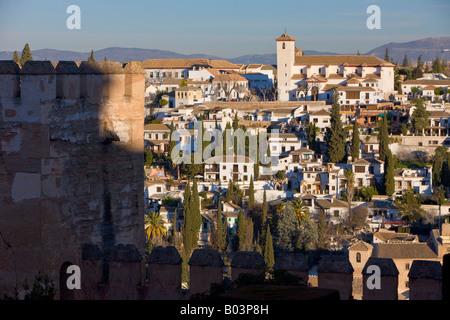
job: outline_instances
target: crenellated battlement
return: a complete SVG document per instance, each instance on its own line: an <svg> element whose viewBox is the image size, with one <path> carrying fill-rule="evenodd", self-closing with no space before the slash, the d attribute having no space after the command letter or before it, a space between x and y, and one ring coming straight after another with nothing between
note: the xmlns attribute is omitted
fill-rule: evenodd
<svg viewBox="0 0 450 320"><path fill-rule="evenodd" d="M143 94L144 80L144 72L139 62L132 61L124 63L110 61L94 62L85 61L78 63L71 61L61 61L56 64L46 61L29 61L21 68L12 60L0 61L0 98L3 104L7 99L13 99L15 104L40 104L52 101L56 99L65 99L70 100L85 98L91 103L99 103L106 98L113 101L129 100L131 97L138 98Z"/></svg>

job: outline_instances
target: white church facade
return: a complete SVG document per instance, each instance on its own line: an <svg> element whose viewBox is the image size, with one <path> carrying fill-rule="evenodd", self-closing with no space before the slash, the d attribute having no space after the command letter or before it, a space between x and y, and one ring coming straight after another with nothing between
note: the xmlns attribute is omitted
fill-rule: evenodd
<svg viewBox="0 0 450 320"><path fill-rule="evenodd" d="M277 53L277 72L278 78L277 87L278 101L316 101L321 100L332 101L334 89L339 93L339 101L341 105L362 104L373 104L385 99L394 92L394 65L375 56L353 55L303 55L302 51L295 46L295 38L285 33L276 39Z"/></svg>

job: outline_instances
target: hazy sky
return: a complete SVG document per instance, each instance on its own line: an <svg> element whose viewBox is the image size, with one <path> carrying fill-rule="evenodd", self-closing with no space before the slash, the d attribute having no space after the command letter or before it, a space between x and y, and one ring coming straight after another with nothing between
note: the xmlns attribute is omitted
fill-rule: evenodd
<svg viewBox="0 0 450 320"><path fill-rule="evenodd" d="M270 0L229 0L225 1L209 0L174 0L168 1L142 0L115 1L85 0L0 0L0 51L21 50L27 41L32 50L46 48L87 52L108 47L128 47L169 50L186 54L197 53L214 54L228 59L246 54L263 54L275 52L275 39L285 31L297 39L296 45L304 50L330 51L340 53L364 53L380 45L390 42L405 42L432 36L450 36L450 0L348 0L344 1L326 0ZM69 30L66 26L66 21L70 15L66 12L68 5L78 5L81 10L81 30ZM370 15L366 13L367 7L374 4L381 8L381 30L369 30L365 24Z"/></svg>

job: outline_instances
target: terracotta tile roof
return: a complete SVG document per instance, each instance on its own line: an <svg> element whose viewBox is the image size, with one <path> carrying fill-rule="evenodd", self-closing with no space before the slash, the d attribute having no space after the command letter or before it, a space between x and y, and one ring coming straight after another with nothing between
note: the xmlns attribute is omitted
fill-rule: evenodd
<svg viewBox="0 0 450 320"><path fill-rule="evenodd" d="M426 243L379 243L375 251L375 256L380 258L403 259L433 259L437 258L437 256Z"/></svg>
<svg viewBox="0 0 450 320"><path fill-rule="evenodd" d="M361 84L361 82L355 78L351 78L347 80L346 83L349 84Z"/></svg>
<svg viewBox="0 0 450 320"><path fill-rule="evenodd" d="M433 85L438 87L441 86L446 86L450 85L450 79L436 80L430 80L425 79L421 80L407 80L402 83L402 85Z"/></svg>
<svg viewBox="0 0 450 320"><path fill-rule="evenodd" d="M421 89L423 90L434 90L436 87L432 85L429 85L427 86L423 88Z"/></svg>
<svg viewBox="0 0 450 320"><path fill-rule="evenodd" d="M323 109L321 109L321 110L310 113L310 116L330 116L331 114L331 113Z"/></svg>
<svg viewBox="0 0 450 320"><path fill-rule="evenodd" d="M196 59L149 59L142 62L142 67L145 69L191 69L195 66L200 66L216 68L221 69L236 69L240 68L237 65L232 63L225 60Z"/></svg>
<svg viewBox="0 0 450 320"><path fill-rule="evenodd" d="M312 56L305 55L300 56L296 56L294 65L343 65L346 63L349 65L354 65L358 66L364 64L364 63L370 66L386 65L387 66L394 66L394 65L374 56L343 55L310 55Z"/></svg>
<svg viewBox="0 0 450 320"><path fill-rule="evenodd" d="M147 131L170 131L170 127L165 124L152 124L152 123L144 126L144 130Z"/></svg>
<svg viewBox="0 0 450 320"><path fill-rule="evenodd" d="M340 75L336 73L333 73L329 75L328 78L329 79L343 79L343 76Z"/></svg>
<svg viewBox="0 0 450 320"><path fill-rule="evenodd" d="M353 246L348 247L348 250L363 251L371 251L373 248L374 247L370 244L363 241L360 241L355 244L351 245Z"/></svg>
<svg viewBox="0 0 450 320"><path fill-rule="evenodd" d="M283 33L281 36L275 39L277 41L295 41L296 39L286 33Z"/></svg>
<svg viewBox="0 0 450 320"><path fill-rule="evenodd" d="M306 148L301 148L290 152L290 154L295 155L300 155L304 153L314 153L314 151L310 149Z"/></svg>
<svg viewBox="0 0 450 320"><path fill-rule="evenodd" d="M301 80L306 78L306 75L300 74L294 74L291 78L291 80Z"/></svg>
<svg viewBox="0 0 450 320"><path fill-rule="evenodd" d="M433 117L446 118L450 117L450 114L445 111L428 111L429 113L429 117Z"/></svg>
<svg viewBox="0 0 450 320"><path fill-rule="evenodd" d="M368 79L380 79L382 78L378 75L374 74L366 74L365 78Z"/></svg>
<svg viewBox="0 0 450 320"><path fill-rule="evenodd" d="M248 82L248 80L240 75L238 74L219 74L212 80L213 82L228 81L235 81L244 82Z"/></svg>
<svg viewBox="0 0 450 320"><path fill-rule="evenodd" d="M377 91L373 88L369 87L350 87L342 86L337 88L338 91L359 91L370 92Z"/></svg>

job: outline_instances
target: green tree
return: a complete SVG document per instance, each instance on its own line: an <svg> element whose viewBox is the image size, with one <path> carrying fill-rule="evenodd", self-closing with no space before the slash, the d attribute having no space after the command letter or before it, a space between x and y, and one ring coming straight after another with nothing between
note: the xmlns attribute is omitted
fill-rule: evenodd
<svg viewBox="0 0 450 320"><path fill-rule="evenodd" d="M355 191L355 185L354 187L355 180L355 176L354 172L350 169L347 169L344 173L345 178L346 190L346 194L348 206L349 217L353 216L352 215L351 205Z"/></svg>
<svg viewBox="0 0 450 320"><path fill-rule="evenodd" d="M408 59L406 54L405 53L404 58L402 63L402 67L408 67L409 65Z"/></svg>
<svg viewBox="0 0 450 320"><path fill-rule="evenodd" d="M20 59L18 55L17 51L14 51L13 58L12 60L18 64L20 67L21 63L20 65Z"/></svg>
<svg viewBox="0 0 450 320"><path fill-rule="evenodd" d="M412 94L413 92L413 97L416 98L417 98L418 94L420 93L420 89L417 87L412 87L411 90Z"/></svg>
<svg viewBox="0 0 450 320"><path fill-rule="evenodd" d="M321 150L318 150L317 136L317 132L318 128L316 127L314 122L309 122L306 128L306 132L308 140L308 147L312 150L313 150L317 152Z"/></svg>
<svg viewBox="0 0 450 320"><path fill-rule="evenodd" d="M253 180L253 176L252 175L250 179L249 194L248 207L250 208L254 206L255 202L255 193Z"/></svg>
<svg viewBox="0 0 450 320"><path fill-rule="evenodd" d="M295 212L295 214L298 220L299 225L302 225L306 220L310 220L310 212L309 207L305 205L301 198L297 198L293 201L293 205Z"/></svg>
<svg viewBox="0 0 450 320"><path fill-rule="evenodd" d="M270 269L272 269L274 264L275 264L274 249L273 244L273 240L270 229L269 225L267 225L266 228L266 234L264 250L264 260L266 264L266 266Z"/></svg>
<svg viewBox="0 0 450 320"><path fill-rule="evenodd" d="M443 70L442 65L442 64L438 56L436 56L436 57L432 62L432 70L430 70L434 73L444 73L445 71L445 67Z"/></svg>
<svg viewBox="0 0 450 320"><path fill-rule="evenodd" d="M377 189L373 186L365 186L361 188L361 194L363 198L364 201L371 201L374 195L378 195L378 193Z"/></svg>
<svg viewBox="0 0 450 320"><path fill-rule="evenodd" d="M380 159L385 162L386 156L389 151L389 136L388 129L387 116L386 112L385 112L383 117L379 126L379 132L377 138L378 138Z"/></svg>
<svg viewBox="0 0 450 320"><path fill-rule="evenodd" d="M144 152L145 165L147 168L151 167L151 166L153 162L153 154L151 150L149 150L145 149Z"/></svg>
<svg viewBox="0 0 450 320"><path fill-rule="evenodd" d="M442 87L438 87L434 89L434 94L438 96L440 96L444 94L445 93L445 89Z"/></svg>
<svg viewBox="0 0 450 320"><path fill-rule="evenodd" d="M323 209L322 208L319 212L318 220L317 225L317 247L319 250L323 250L328 249L329 245L329 239L328 234L329 230L329 226L327 223L325 213Z"/></svg>
<svg viewBox="0 0 450 320"><path fill-rule="evenodd" d="M237 242L236 249L239 251L246 251L247 249L247 230L248 232L247 225L247 220L242 211L240 211L237 218L236 237Z"/></svg>
<svg viewBox="0 0 450 320"><path fill-rule="evenodd" d="M336 90L334 90L333 99L333 103L331 113L331 123L327 130L325 138L327 146L327 155L330 162L335 163L341 163L344 161L346 153L345 146L345 137L343 133L344 132L342 122L341 120L340 107L338 99L338 94Z"/></svg>
<svg viewBox="0 0 450 320"><path fill-rule="evenodd" d="M197 185L194 179L192 190L191 192L190 180L186 185L183 202L183 214L184 218L183 239L183 244L184 248L185 258L189 259L190 255L197 245L198 239L198 234L201 224L201 219L199 203Z"/></svg>
<svg viewBox="0 0 450 320"><path fill-rule="evenodd" d="M402 124L401 127L401 134L403 135L407 135L408 133L408 125L406 124Z"/></svg>
<svg viewBox="0 0 450 320"><path fill-rule="evenodd" d="M232 124L233 131L237 130L239 127L239 120L237 115L237 111L235 114L235 116L233 120L233 126Z"/></svg>
<svg viewBox="0 0 450 320"><path fill-rule="evenodd" d="M432 165L433 170L432 173L432 181L433 187L439 187L445 180L443 179L444 167L448 158L448 148L446 147L440 146L435 149L434 157Z"/></svg>
<svg viewBox="0 0 450 320"><path fill-rule="evenodd" d="M276 222L276 226L274 236L274 243L277 250L284 251L292 251L296 246L298 234L298 221L293 204L291 202L287 202L281 214L277 215L278 218Z"/></svg>
<svg viewBox="0 0 450 320"><path fill-rule="evenodd" d="M26 43L23 50L22 51L20 62L20 65L23 66L28 61L32 61L33 59L30 48L28 43Z"/></svg>
<svg viewBox="0 0 450 320"><path fill-rule="evenodd" d="M394 194L395 190L394 169L394 163L393 156L390 150L389 150L388 154L386 157L386 167L384 175L384 189L386 194L390 196Z"/></svg>
<svg viewBox="0 0 450 320"><path fill-rule="evenodd" d="M184 87L188 86L188 84L186 80L184 79L183 78L180 82L179 87Z"/></svg>
<svg viewBox="0 0 450 320"><path fill-rule="evenodd" d="M226 235L227 235L226 231L224 227L226 224L224 225L223 221L221 205L221 201L219 199L217 213L215 219L216 223L214 228L213 237L213 247L221 253L223 254L224 251L226 247Z"/></svg>
<svg viewBox="0 0 450 320"><path fill-rule="evenodd" d="M166 235L167 229L165 225L165 223L163 219L158 213L154 212L145 215L145 229L148 241L149 240L151 240L155 238L160 238Z"/></svg>
<svg viewBox="0 0 450 320"><path fill-rule="evenodd" d="M387 46L385 50L385 55L384 60L388 62L390 62L389 51Z"/></svg>
<svg viewBox="0 0 450 320"><path fill-rule="evenodd" d="M413 191L407 190L400 198L396 199L395 204L401 213L402 215L402 220L403 220L409 223L413 223L420 220L425 216L426 212L421 206L420 202L415 196Z"/></svg>
<svg viewBox="0 0 450 320"><path fill-rule="evenodd" d="M91 49L91 53L88 59L88 62L95 62L94 55L93 49L92 51Z"/></svg>
<svg viewBox="0 0 450 320"><path fill-rule="evenodd" d="M353 127L352 137L351 144L351 152L352 160L354 161L358 159L359 159L360 153L360 144L359 129L359 125L358 121L355 120L355 123Z"/></svg>
<svg viewBox="0 0 450 320"><path fill-rule="evenodd" d="M268 206L267 203L266 190L264 190L263 195L263 202L262 221L262 225L265 225L267 221Z"/></svg>
<svg viewBox="0 0 450 320"><path fill-rule="evenodd" d="M299 230L298 238L296 248L303 251L313 250L317 248L318 240L318 231L316 223L310 220L306 220L300 225Z"/></svg>
<svg viewBox="0 0 450 320"><path fill-rule="evenodd" d="M414 79L420 78L423 77L423 71L421 67L417 66L416 69L415 67L411 73L411 78Z"/></svg>
<svg viewBox="0 0 450 320"><path fill-rule="evenodd" d="M416 106L412 114L411 124L412 128L416 134L420 132L423 135L423 131L428 125L429 112L428 112L423 104L422 99L418 99L416 105Z"/></svg>

